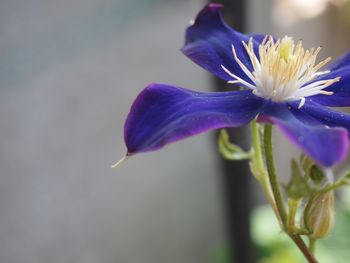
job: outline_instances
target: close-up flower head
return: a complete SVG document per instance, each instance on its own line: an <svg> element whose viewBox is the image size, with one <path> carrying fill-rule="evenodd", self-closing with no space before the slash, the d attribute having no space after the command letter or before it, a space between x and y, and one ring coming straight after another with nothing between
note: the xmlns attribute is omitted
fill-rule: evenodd
<svg viewBox="0 0 350 263"><path fill-rule="evenodd" d="M223 6L219 4L209 4L202 9L186 31L184 45L181 50L183 54L201 67L232 85L232 91L224 92L206 92L194 91L168 84L154 83L148 85L135 100L125 123L124 135L127 148L127 157L139 153L157 150L170 143L210 130L229 127L235 127L247 124L255 119L259 122L274 124L295 145L322 167L330 167L344 160L347 154L349 143L350 115L331 108L350 106L350 52L333 61L329 58L319 60L320 47L312 48L305 48L301 40L295 40L289 36L280 37L258 34L243 34L232 29L224 21L219 11ZM233 89L238 85L240 90Z"/></svg>

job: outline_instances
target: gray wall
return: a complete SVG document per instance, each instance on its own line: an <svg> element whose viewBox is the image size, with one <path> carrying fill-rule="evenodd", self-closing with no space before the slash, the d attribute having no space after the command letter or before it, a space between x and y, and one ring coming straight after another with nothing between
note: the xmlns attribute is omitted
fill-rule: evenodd
<svg viewBox="0 0 350 263"><path fill-rule="evenodd" d="M84 263L135 262L208 262L224 242L220 186L209 133L167 147L159 152L137 156L115 171L109 166L125 153L123 138L123 123L134 98L147 83L155 81L171 83L198 90L208 90L207 74L179 53L183 40L183 32L188 22L196 13L201 5L198 1L180 1L172 2L92 0L56 1L19 0L0 3L0 118L1 126L0 141L1 148L0 168L0 263L80 262Z"/></svg>

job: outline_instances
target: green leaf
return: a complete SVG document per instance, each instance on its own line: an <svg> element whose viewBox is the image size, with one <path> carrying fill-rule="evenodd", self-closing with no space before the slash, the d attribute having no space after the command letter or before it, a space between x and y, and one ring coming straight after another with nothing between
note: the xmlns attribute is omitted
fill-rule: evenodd
<svg viewBox="0 0 350 263"><path fill-rule="evenodd" d="M218 140L218 145L219 151L224 158L230 160L244 160L251 159L252 155L252 154L253 153L244 151L242 148L234 144L229 141L229 135L227 131L223 129L220 132Z"/></svg>

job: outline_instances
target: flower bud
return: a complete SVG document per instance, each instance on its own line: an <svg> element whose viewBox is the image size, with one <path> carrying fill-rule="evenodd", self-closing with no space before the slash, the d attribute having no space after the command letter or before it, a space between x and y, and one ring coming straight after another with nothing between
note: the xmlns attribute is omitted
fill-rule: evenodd
<svg viewBox="0 0 350 263"><path fill-rule="evenodd" d="M305 208L303 216L303 223L306 228L311 232L310 238L319 239L325 238L329 234L332 229L334 225L335 214L334 207L334 191L329 191L324 193L319 193L312 197Z"/></svg>

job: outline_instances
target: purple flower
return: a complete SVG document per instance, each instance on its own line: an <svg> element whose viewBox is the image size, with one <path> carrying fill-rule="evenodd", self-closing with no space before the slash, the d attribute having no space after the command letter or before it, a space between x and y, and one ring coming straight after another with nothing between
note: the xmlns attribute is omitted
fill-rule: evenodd
<svg viewBox="0 0 350 263"><path fill-rule="evenodd" d="M329 58L321 62L315 60L321 48L304 49L300 41L296 43L289 36L279 39L257 34L245 35L231 29L223 20L219 12L222 6L218 4L209 4L200 11L195 20L187 29L185 43L182 52L194 62L222 79L245 88L244 90L225 92L198 92L170 85L154 83L147 86L138 96L132 106L125 124L125 140L128 151L127 155L160 149L165 145L208 130L244 125L256 118L273 123L295 144L322 166L331 166L344 159L348 149L348 132L350 128L350 115L328 108L333 107L350 106L350 52L328 66Z"/></svg>

